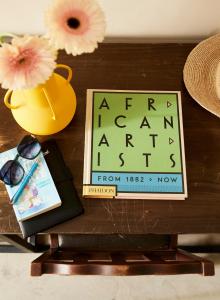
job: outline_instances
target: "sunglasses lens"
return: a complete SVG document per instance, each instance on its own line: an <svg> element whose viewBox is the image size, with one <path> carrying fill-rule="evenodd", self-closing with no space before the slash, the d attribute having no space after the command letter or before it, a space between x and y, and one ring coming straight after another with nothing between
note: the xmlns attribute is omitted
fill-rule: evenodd
<svg viewBox="0 0 220 300"><path fill-rule="evenodd" d="M41 146L36 138L35 138L31 136L25 136L22 140L20 144L18 145L17 150L20 156L26 159L34 159L39 154L41 150Z"/></svg>
<svg viewBox="0 0 220 300"><path fill-rule="evenodd" d="M4 183L8 185L14 185L12 186L19 184L22 179L24 175L24 170L21 166L17 161L9 160L11 161L6 162L5 165L1 168L0 173L1 178Z"/></svg>

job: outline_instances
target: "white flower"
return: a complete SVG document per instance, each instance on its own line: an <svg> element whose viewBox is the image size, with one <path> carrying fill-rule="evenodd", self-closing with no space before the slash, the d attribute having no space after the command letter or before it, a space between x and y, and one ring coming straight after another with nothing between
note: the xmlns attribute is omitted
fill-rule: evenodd
<svg viewBox="0 0 220 300"><path fill-rule="evenodd" d="M103 42L105 31L105 19L104 14L96 0L54 0L51 6L46 13L46 18L45 18L47 30L47 37L49 37L53 46L57 49L65 49L68 54L77 55L84 53L92 53L98 46L98 42Z"/></svg>
<svg viewBox="0 0 220 300"><path fill-rule="evenodd" d="M3 88L12 90L33 88L40 84L44 83L51 75L57 65L55 61L58 53L54 50L46 39L35 36L26 36L22 37L17 37L13 38L11 44L3 43L0 49L0 82Z"/></svg>

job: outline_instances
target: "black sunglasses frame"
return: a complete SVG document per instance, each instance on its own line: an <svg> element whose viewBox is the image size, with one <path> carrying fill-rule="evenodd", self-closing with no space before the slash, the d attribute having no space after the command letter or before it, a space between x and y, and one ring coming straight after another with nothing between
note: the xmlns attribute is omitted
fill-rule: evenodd
<svg viewBox="0 0 220 300"><path fill-rule="evenodd" d="M32 135L27 135L23 137L23 138L16 148L17 148L18 153L13 160L11 160L7 161L2 167L0 170L0 180L4 182L6 185L15 186L19 184L22 180L24 176L25 172L24 168L22 166L18 161L19 157L30 160L34 160L39 154L41 151L41 146L38 140ZM11 176L11 171L10 174L10 184L9 182L5 180L6 174L10 171L8 170L12 169L15 163L17 164L17 167L19 167L23 174L19 181L14 184L13 184ZM39 146L39 150L35 155L30 158L23 155L22 154L22 150L19 150L22 145L27 147L33 143L33 142L37 143ZM2 171L5 165L10 162L11 161L12 161L11 165L10 166L5 172L2 177ZM29 142L28 140L29 138Z"/></svg>

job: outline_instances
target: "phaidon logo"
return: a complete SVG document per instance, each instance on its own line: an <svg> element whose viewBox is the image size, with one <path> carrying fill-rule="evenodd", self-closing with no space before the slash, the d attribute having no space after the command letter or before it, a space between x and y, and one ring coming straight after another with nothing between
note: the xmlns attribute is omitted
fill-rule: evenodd
<svg viewBox="0 0 220 300"><path fill-rule="evenodd" d="M116 187L114 186L100 186L88 185L84 185L83 188L83 196L88 197L111 197L111 198L115 196L116 194Z"/></svg>

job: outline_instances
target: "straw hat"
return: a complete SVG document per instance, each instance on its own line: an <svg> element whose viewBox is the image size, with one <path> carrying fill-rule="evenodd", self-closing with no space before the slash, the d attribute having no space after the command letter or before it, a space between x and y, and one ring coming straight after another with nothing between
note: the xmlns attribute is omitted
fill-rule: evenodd
<svg viewBox="0 0 220 300"><path fill-rule="evenodd" d="M186 61L183 72L184 79L185 85L192 98L197 101L200 105L212 113L220 117L220 33L212 37L205 40L198 44L192 51L189 55Z"/></svg>

